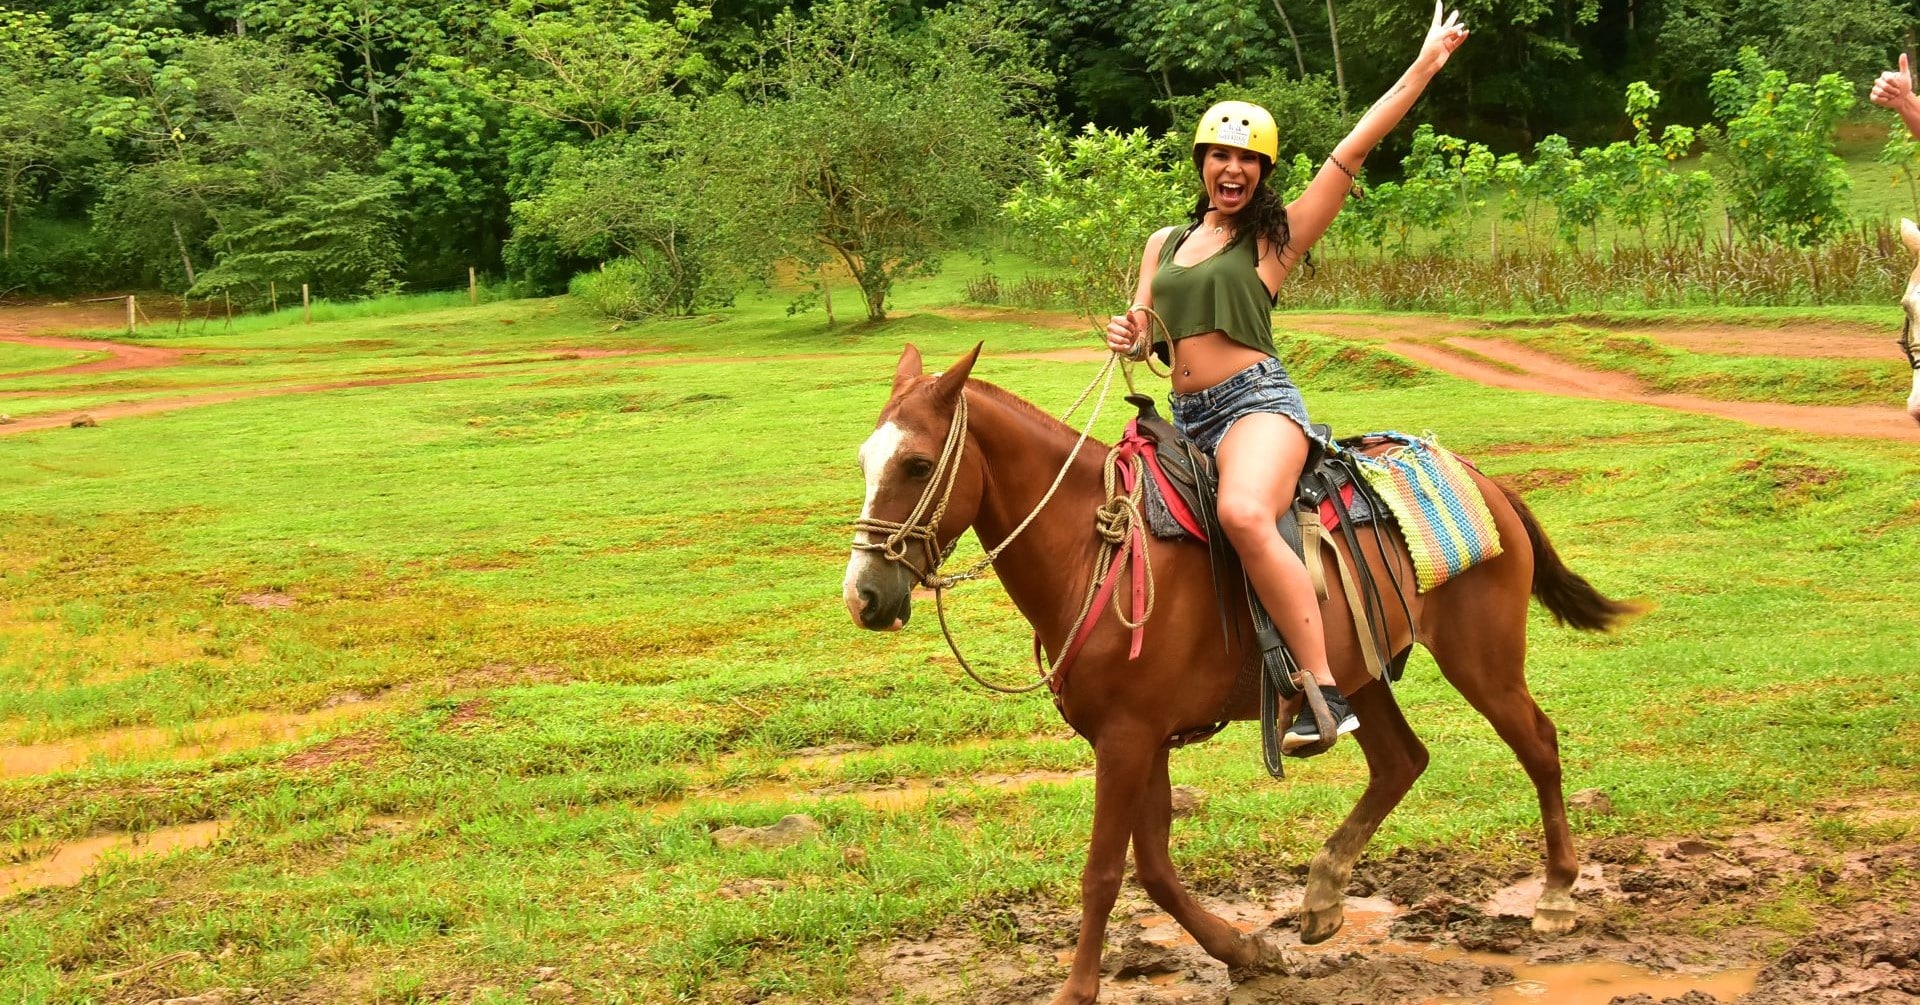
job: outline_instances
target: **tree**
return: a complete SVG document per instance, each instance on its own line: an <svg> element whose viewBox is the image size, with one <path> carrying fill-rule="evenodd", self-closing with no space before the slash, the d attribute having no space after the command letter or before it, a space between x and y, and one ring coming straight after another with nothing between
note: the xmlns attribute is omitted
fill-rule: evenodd
<svg viewBox="0 0 1920 1005"><path fill-rule="evenodd" d="M183 286L195 293L234 288L264 294L267 281L307 281L344 293L383 289L398 266L390 229L392 192L370 172L374 150L365 128L343 116L322 92L329 69L319 60L275 42L254 39L182 37L167 46L163 63L149 45L141 64L119 63L128 94L111 95L92 116L96 128L132 138L144 157L108 178L95 217L95 226L153 264L168 236L180 257ZM218 258L222 267L203 276L195 256ZM103 66L114 66L112 50L94 50ZM115 25L106 34L125 35L129 26Z"/></svg>
<svg viewBox="0 0 1920 1005"><path fill-rule="evenodd" d="M397 107L399 125L379 160L385 175L399 186L399 197L405 217L406 251L410 274L438 279L463 274L466 265L497 262L510 230L510 184L514 150L518 143L555 139L531 113L459 83L471 71L466 61L447 55L431 67L416 69L402 83L406 98Z"/></svg>
<svg viewBox="0 0 1920 1005"><path fill-rule="evenodd" d="M1007 12L983 5L951 7L928 14L921 26L895 28L895 10L880 0L825 0L803 16L785 11L770 29L758 66L742 80L741 100L713 106L726 113L691 154L701 157L711 180L706 197L727 210L725 246L788 256L813 266L832 258L844 264L861 288L870 320L885 318L887 294L898 277L934 271L939 253L968 225L991 211L1024 164L1031 128L1023 116L1049 78L1035 67L1027 39Z"/></svg>
<svg viewBox="0 0 1920 1005"><path fill-rule="evenodd" d="M1176 142L1151 140L1143 129L1124 134L1090 127L1070 139L1056 132L1047 133L1039 146L1033 178L1015 188L1003 207L1003 213L1038 259L1073 276L1067 287L1080 314L1091 319L1114 312L1134 295L1143 244L1153 221L1179 221L1192 200L1193 187L1184 164L1186 147Z"/></svg>
<svg viewBox="0 0 1920 1005"><path fill-rule="evenodd" d="M1736 68L1715 72L1710 90L1722 127L1709 135L1710 161L1732 220L1746 234L1803 246L1818 242L1846 221L1842 198L1851 184L1843 163L1832 149L1833 130L1854 102L1853 87L1836 74L1825 74L1813 83L1790 83L1787 73L1772 67L1754 48L1742 48Z"/></svg>
<svg viewBox="0 0 1920 1005"><path fill-rule="evenodd" d="M380 137L391 127L392 114L407 97L404 85L410 71L447 52L450 35L479 33L486 20L486 6L464 0L449 2L417 0L244 0L218 8L240 25L240 33L254 32L273 36L298 46L326 51L337 61L337 78L346 90L347 104L365 113L373 136Z"/></svg>
<svg viewBox="0 0 1920 1005"><path fill-rule="evenodd" d="M1173 71L1236 83L1272 69L1285 58L1280 42L1258 6L1230 0L1140 0L1119 5L1117 12L1128 50L1165 86L1164 99L1177 98L1170 75Z"/></svg>
<svg viewBox="0 0 1920 1005"><path fill-rule="evenodd" d="M1786 72L1789 78L1811 80L1828 73L1837 73L1844 79L1860 82L1861 91L1886 64L1887 53L1911 22L1899 0L1664 0L1659 11L1659 45L1669 87L1701 81L1711 68L1737 64L1742 48L1752 48L1768 65Z"/></svg>
<svg viewBox="0 0 1920 1005"><path fill-rule="evenodd" d="M87 156L80 148L86 131L72 111L85 102L79 82L66 75L71 56L64 41L45 13L0 8L0 108L7 110L0 117L0 258L12 258L14 218L37 201L48 178L57 176L62 166Z"/></svg>
<svg viewBox="0 0 1920 1005"><path fill-rule="evenodd" d="M686 94L688 82L705 74L706 60L694 45L693 36L710 17L710 8L682 3L674 7L671 19L651 19L643 11L612 0L581 0L559 9L542 9L529 0L517 0L494 18L493 27L510 47L514 61L496 71L478 70L468 82L502 101L526 107L542 117L583 130L588 139L632 131L669 118Z"/></svg>
<svg viewBox="0 0 1920 1005"><path fill-rule="evenodd" d="M674 133L656 132L649 134L613 134L585 147L564 149L552 166L540 193L515 205L516 238L543 238L568 255L604 260L620 256L631 260L622 275L644 289L631 297L635 304L626 316L691 313L698 308L723 300L743 274L760 273L771 263L761 252L765 242L753 242L724 255L715 254L715 243L725 235L748 236L746 227L723 228L718 221L725 204L709 199L700 155L674 156L685 144ZM711 114L688 123L681 135L694 136L708 123L725 120Z"/></svg>
<svg viewBox="0 0 1920 1005"><path fill-rule="evenodd" d="M79 12L70 20L69 31L81 45L73 63L80 78L88 84L94 102L82 111L92 135L131 148L132 160L165 166L119 189L126 218L143 223L162 222L179 257L187 286L196 281L193 248L207 222L207 189L212 179L181 169L187 160L187 132L197 112L196 82L172 59L188 41L186 16L173 0L135 0L108 13ZM150 227L135 227L122 237L147 236L141 244L154 248ZM103 197L103 209L115 216L111 187ZM138 169L122 169L121 178ZM168 176L175 184L160 184Z"/></svg>

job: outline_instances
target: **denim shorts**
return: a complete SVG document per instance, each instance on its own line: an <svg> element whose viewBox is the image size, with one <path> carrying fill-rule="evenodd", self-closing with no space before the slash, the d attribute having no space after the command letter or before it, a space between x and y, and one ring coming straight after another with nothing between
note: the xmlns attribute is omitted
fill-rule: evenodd
<svg viewBox="0 0 1920 1005"><path fill-rule="evenodd" d="M1263 413L1283 415L1297 423L1310 439L1314 438L1302 396L1279 360L1270 358L1251 366L1212 386L1192 393L1172 393L1170 399L1174 426L1185 437L1212 455L1235 422L1246 415Z"/></svg>

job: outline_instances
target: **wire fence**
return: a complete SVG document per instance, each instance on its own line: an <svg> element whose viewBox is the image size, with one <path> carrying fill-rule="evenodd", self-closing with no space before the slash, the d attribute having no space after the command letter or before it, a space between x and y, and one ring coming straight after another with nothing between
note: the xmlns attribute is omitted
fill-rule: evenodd
<svg viewBox="0 0 1920 1005"><path fill-rule="evenodd" d="M422 301L443 300L442 306L457 306L462 298L469 306L500 298L493 292L502 288L484 284L476 269L469 266L466 282L425 286L411 285L403 292L371 297L333 298L315 296L309 282L283 288L276 282L268 282L264 298L236 301L229 290L203 299L171 294L129 294L85 299L78 303L122 302L125 306L125 331L130 335L165 333L170 325L172 335L203 334L216 330L233 330L238 319L248 328L257 325L259 320L296 312L302 325L347 316L382 314L382 305L418 309Z"/></svg>

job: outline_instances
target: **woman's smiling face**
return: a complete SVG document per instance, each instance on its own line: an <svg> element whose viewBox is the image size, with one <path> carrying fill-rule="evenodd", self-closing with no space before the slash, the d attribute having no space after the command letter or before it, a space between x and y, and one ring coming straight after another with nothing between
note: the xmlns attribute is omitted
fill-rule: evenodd
<svg viewBox="0 0 1920 1005"><path fill-rule="evenodd" d="M1201 163L1202 180L1209 200L1215 210L1223 214L1235 214L1247 205L1262 173L1262 157L1257 153L1242 148L1213 144L1208 146Z"/></svg>

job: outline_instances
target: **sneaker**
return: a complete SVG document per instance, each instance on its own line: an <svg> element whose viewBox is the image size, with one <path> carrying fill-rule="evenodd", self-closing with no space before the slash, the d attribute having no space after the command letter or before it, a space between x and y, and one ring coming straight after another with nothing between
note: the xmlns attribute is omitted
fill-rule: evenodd
<svg viewBox="0 0 1920 1005"><path fill-rule="evenodd" d="M1300 757L1312 756L1330 748L1337 737L1358 729L1359 723L1348 702L1337 688L1321 685L1320 692L1336 725L1334 737L1323 742L1310 704L1304 702L1296 719L1283 736L1282 753Z"/></svg>

